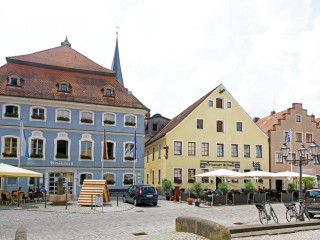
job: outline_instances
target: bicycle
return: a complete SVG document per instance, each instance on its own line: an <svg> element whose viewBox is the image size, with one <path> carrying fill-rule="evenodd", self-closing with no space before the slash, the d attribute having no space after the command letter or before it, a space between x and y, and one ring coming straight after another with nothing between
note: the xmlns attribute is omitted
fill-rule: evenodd
<svg viewBox="0 0 320 240"><path fill-rule="evenodd" d="M297 221L299 217L298 214L296 206L296 204L294 203L290 204L284 204L287 209L286 214L286 218L288 222L291 222L292 218L295 218L296 220Z"/></svg>
<svg viewBox="0 0 320 240"><path fill-rule="evenodd" d="M260 203L256 203L255 205L257 209L258 209L260 222L263 224L267 224L271 219L271 216L275 223L279 223L277 216L269 201L268 203L270 208L270 215L269 215L265 206L265 202Z"/></svg>
<svg viewBox="0 0 320 240"><path fill-rule="evenodd" d="M305 204L307 202L304 200L303 199L302 204L300 207L300 214L302 211L302 215L303 214L307 217L310 222L311 219L309 213Z"/></svg>

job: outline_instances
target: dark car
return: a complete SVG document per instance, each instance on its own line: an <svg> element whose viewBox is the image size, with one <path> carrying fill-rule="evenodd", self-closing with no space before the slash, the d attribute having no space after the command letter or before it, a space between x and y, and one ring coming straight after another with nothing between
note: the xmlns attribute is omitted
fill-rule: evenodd
<svg viewBox="0 0 320 240"><path fill-rule="evenodd" d="M315 214L316 215L320 214L320 189L310 189L312 190L307 190L305 194L305 204L309 213L310 217L313 218Z"/></svg>
<svg viewBox="0 0 320 240"><path fill-rule="evenodd" d="M123 195L123 202L130 202L134 204L136 206L143 203L151 203L155 206L157 205L158 199L158 195L157 191L153 186L147 185L131 185Z"/></svg>

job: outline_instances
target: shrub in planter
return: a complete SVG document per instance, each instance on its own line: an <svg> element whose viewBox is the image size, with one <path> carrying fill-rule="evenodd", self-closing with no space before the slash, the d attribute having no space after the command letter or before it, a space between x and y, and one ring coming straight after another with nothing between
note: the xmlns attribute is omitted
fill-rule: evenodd
<svg viewBox="0 0 320 240"><path fill-rule="evenodd" d="M64 154L60 153L57 153L55 157L58 159L64 159L68 158L68 156Z"/></svg>
<svg viewBox="0 0 320 240"><path fill-rule="evenodd" d="M116 159L112 156L108 156L108 159L106 159L104 156L104 160L113 160Z"/></svg>
<svg viewBox="0 0 320 240"><path fill-rule="evenodd" d="M6 112L5 115L5 117L10 117L17 118L18 117L18 113L10 112Z"/></svg>
<svg viewBox="0 0 320 240"><path fill-rule="evenodd" d="M113 180L107 180L107 184L111 185L115 184L115 181Z"/></svg>
<svg viewBox="0 0 320 240"><path fill-rule="evenodd" d="M41 154L35 154L33 153L29 156L32 158L41 158L44 156Z"/></svg>
<svg viewBox="0 0 320 240"><path fill-rule="evenodd" d="M203 192L203 190L201 182L196 182L192 184L191 188L191 192L196 196L197 200L196 202L199 202L199 200Z"/></svg>
<svg viewBox="0 0 320 240"><path fill-rule="evenodd" d="M179 178L174 178L174 183L181 184L182 182L183 181Z"/></svg>
<svg viewBox="0 0 320 240"><path fill-rule="evenodd" d="M169 191L171 191L173 187L173 186L172 182L168 179L164 179L162 182L162 189L165 193L167 198L168 201L169 199Z"/></svg>
<svg viewBox="0 0 320 240"><path fill-rule="evenodd" d="M84 155L80 155L80 158L83 159L92 159L92 157L90 156Z"/></svg>
<svg viewBox="0 0 320 240"><path fill-rule="evenodd" d="M133 179L125 179L123 183L126 185L133 184Z"/></svg>
<svg viewBox="0 0 320 240"><path fill-rule="evenodd" d="M134 158L132 157L127 156L126 158L125 156L125 160L134 160Z"/></svg>
<svg viewBox="0 0 320 240"><path fill-rule="evenodd" d="M192 205L193 201L193 198L187 198L187 201L188 205Z"/></svg>
<svg viewBox="0 0 320 240"><path fill-rule="evenodd" d="M253 194L254 192L254 186L252 182L250 181L248 181L245 185L246 192L249 194L249 197L250 198L250 194ZM251 200L249 199L249 203Z"/></svg>
<svg viewBox="0 0 320 240"><path fill-rule="evenodd" d="M1 155L3 155L3 157L17 157L17 154L15 153L11 153L5 152Z"/></svg>
<svg viewBox="0 0 320 240"><path fill-rule="evenodd" d="M188 179L188 183L194 183L196 181L193 179Z"/></svg>
<svg viewBox="0 0 320 240"><path fill-rule="evenodd" d="M225 195L227 194L229 190L228 187L227 183L225 182L220 182L218 185L219 192Z"/></svg>
<svg viewBox="0 0 320 240"><path fill-rule="evenodd" d="M44 120L44 116L36 114L34 114L30 117L33 119L35 119Z"/></svg>
<svg viewBox="0 0 320 240"><path fill-rule="evenodd" d="M57 117L57 120L62 121L68 121L71 120L67 117Z"/></svg>
<svg viewBox="0 0 320 240"><path fill-rule="evenodd" d="M136 126L136 123L134 122L125 122L125 125L130 126Z"/></svg>
<svg viewBox="0 0 320 240"><path fill-rule="evenodd" d="M81 118L83 119L79 120L83 123L91 123L94 122L90 119Z"/></svg>
<svg viewBox="0 0 320 240"><path fill-rule="evenodd" d="M112 125L116 122L115 121L109 120L104 120L104 124Z"/></svg>
<svg viewBox="0 0 320 240"><path fill-rule="evenodd" d="M288 185L288 189L287 189L289 193L293 193L293 192L297 191L297 188L295 184L293 183L289 183Z"/></svg>

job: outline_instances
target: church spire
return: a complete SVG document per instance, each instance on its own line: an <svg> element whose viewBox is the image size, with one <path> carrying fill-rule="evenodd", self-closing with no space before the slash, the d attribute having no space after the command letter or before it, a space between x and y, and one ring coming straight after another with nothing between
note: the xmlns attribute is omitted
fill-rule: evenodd
<svg viewBox="0 0 320 240"><path fill-rule="evenodd" d="M116 79L124 86L122 75L120 60L119 54L118 41L118 32L116 32L117 37L116 38L116 44L115 51L112 64L111 70L115 72L116 72Z"/></svg>

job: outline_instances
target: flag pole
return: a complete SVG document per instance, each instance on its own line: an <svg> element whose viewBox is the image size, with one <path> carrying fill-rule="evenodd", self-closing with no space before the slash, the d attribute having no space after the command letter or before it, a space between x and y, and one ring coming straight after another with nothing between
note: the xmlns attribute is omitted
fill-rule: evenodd
<svg viewBox="0 0 320 240"><path fill-rule="evenodd" d="M293 137L292 139L292 133L291 128L289 134L290 132L290 159L291 161L292 159L292 141ZM291 162L291 173L293 170L293 166L292 160Z"/></svg>
<svg viewBox="0 0 320 240"><path fill-rule="evenodd" d="M136 182L135 168L136 156L137 149L136 147L137 143L136 138L136 126L135 126L134 141L134 154L133 169L133 174L134 174L133 179L133 183L135 186Z"/></svg>

